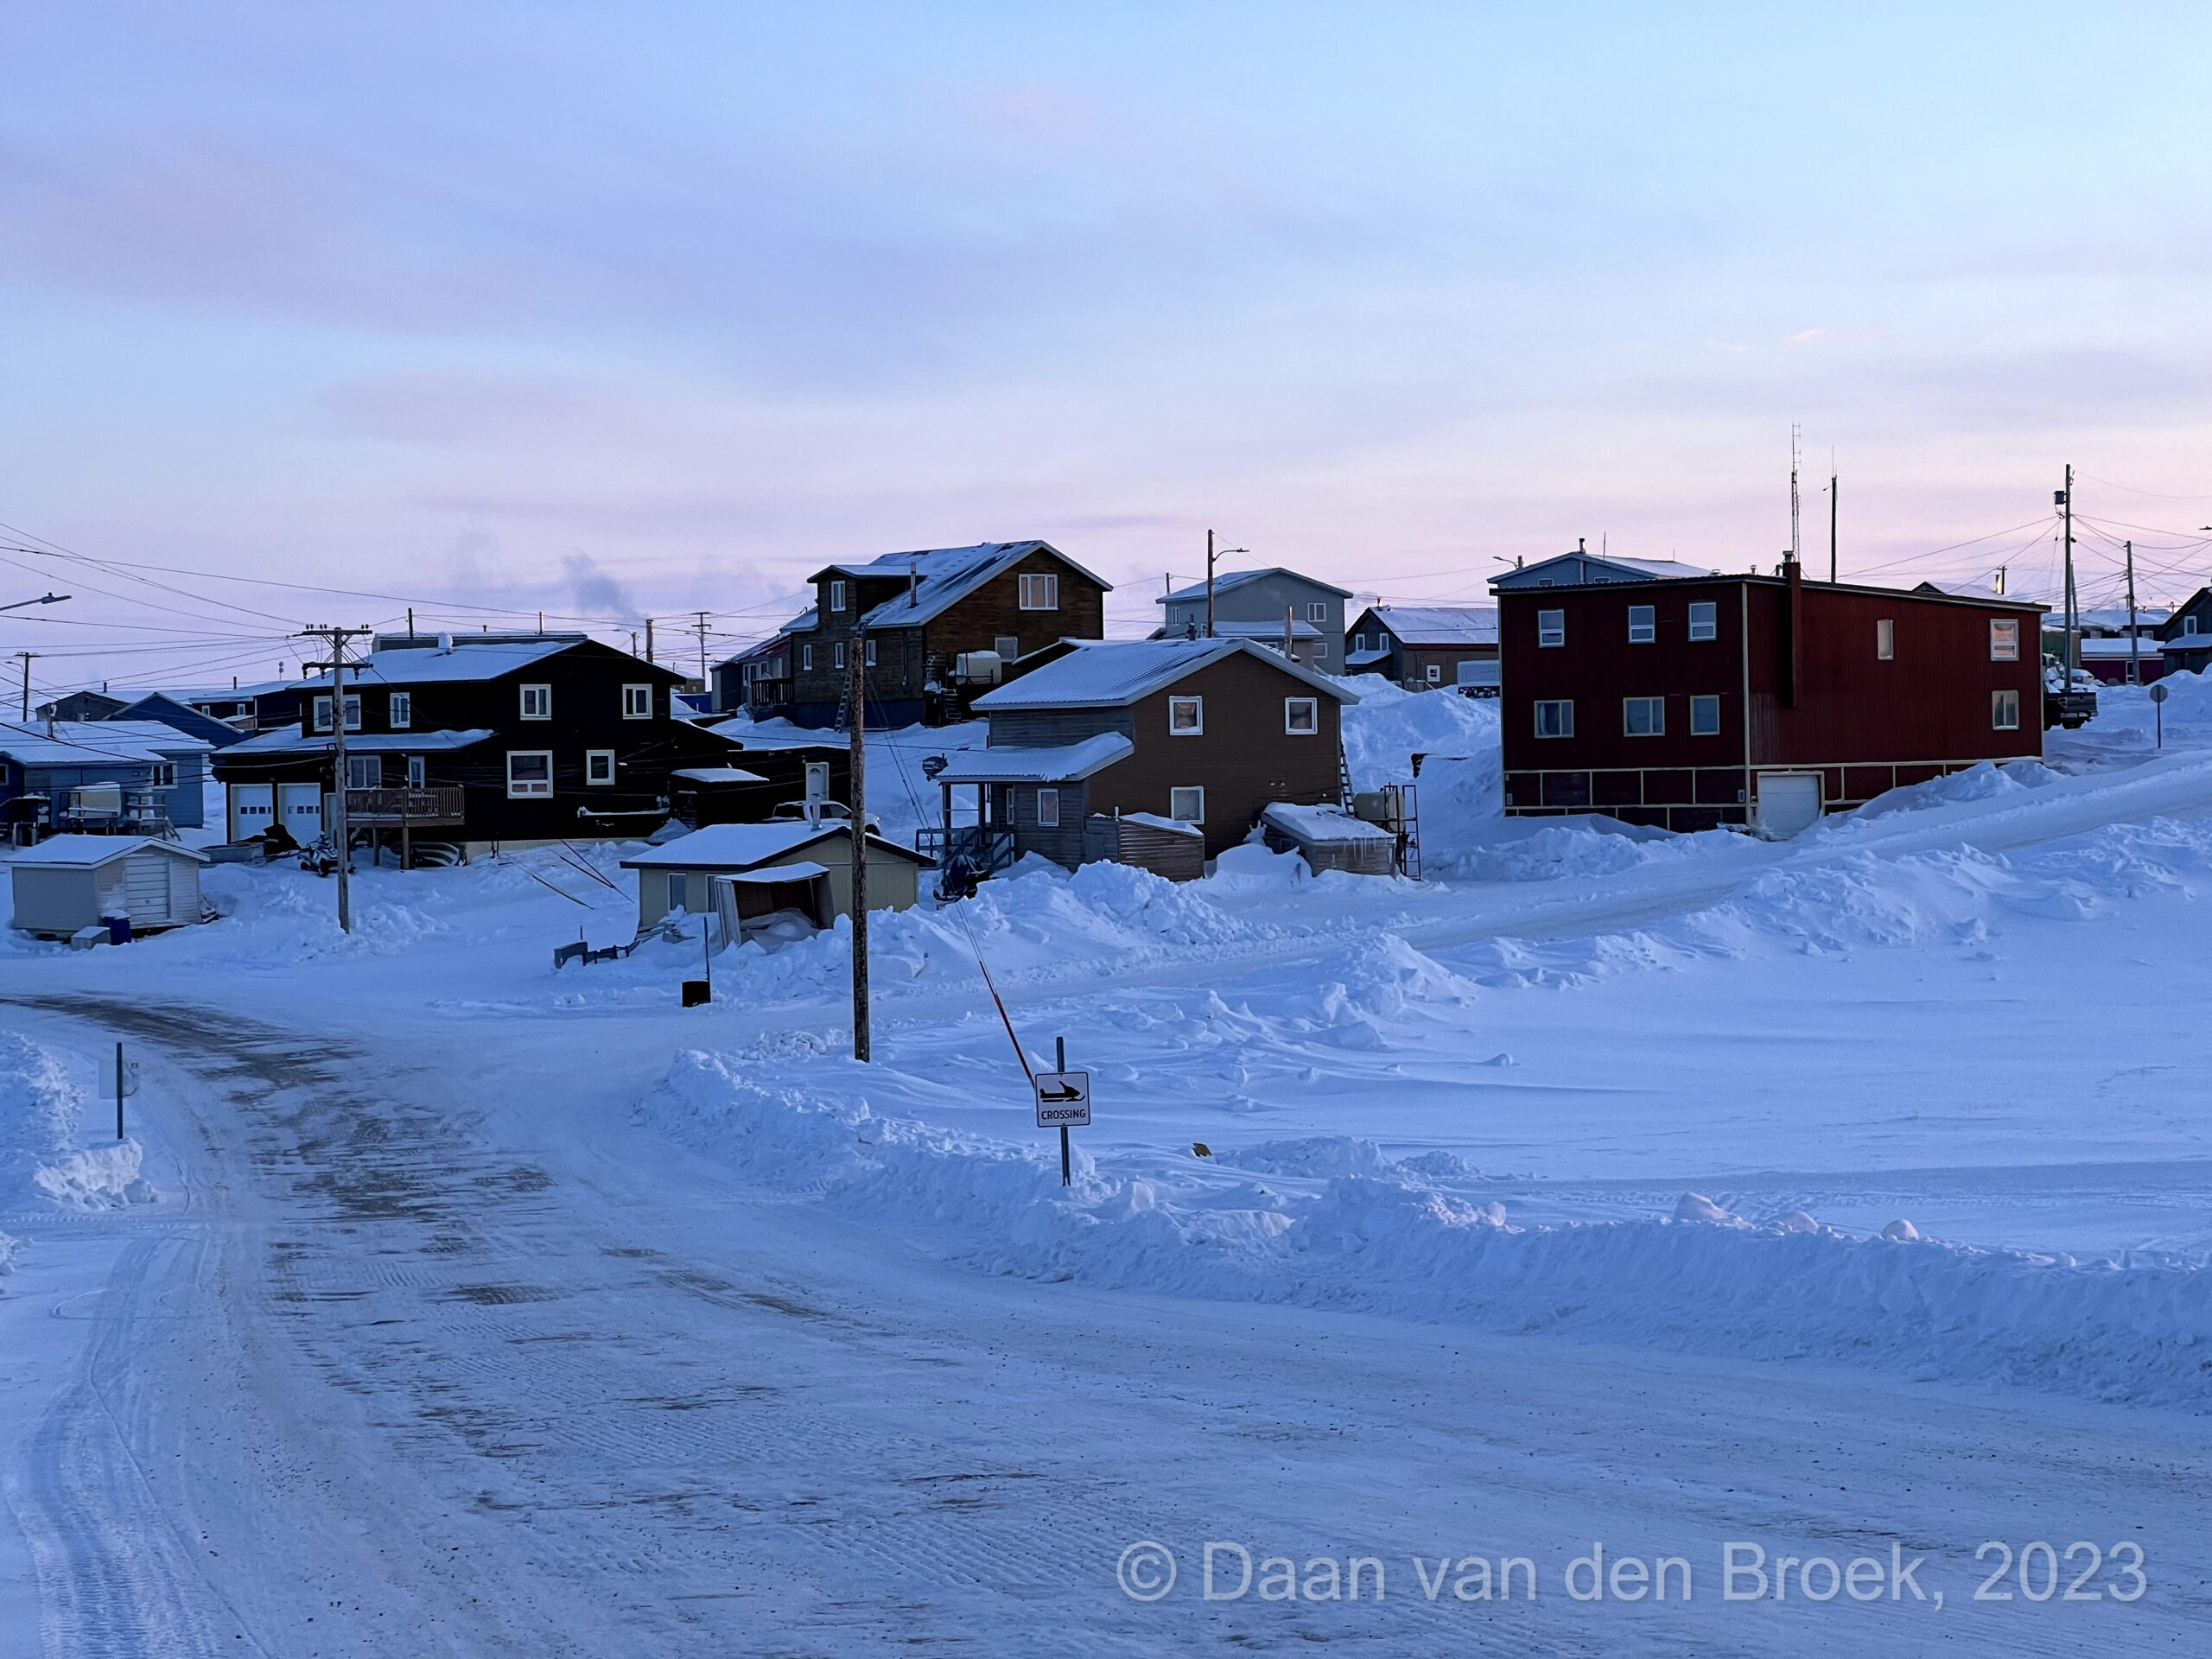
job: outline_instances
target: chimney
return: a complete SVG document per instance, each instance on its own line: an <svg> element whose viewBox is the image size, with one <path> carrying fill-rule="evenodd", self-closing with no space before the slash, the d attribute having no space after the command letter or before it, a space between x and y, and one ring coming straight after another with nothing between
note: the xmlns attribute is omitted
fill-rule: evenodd
<svg viewBox="0 0 2212 1659"><path fill-rule="evenodd" d="M454 648L454 637L449 632L442 632L436 637L438 652L442 653L449 653Z"/></svg>

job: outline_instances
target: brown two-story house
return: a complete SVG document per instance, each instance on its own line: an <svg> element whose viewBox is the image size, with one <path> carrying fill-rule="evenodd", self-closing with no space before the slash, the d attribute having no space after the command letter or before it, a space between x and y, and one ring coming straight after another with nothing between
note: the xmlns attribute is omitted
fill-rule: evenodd
<svg viewBox="0 0 2212 1659"><path fill-rule="evenodd" d="M810 728L843 725L849 687L848 651L857 635L866 658L867 724L893 727L964 716L969 697L996 683L987 665L974 663L963 676L961 660L972 653L991 653L1006 663L1063 639L1103 639L1105 582L1045 542L1035 540L889 554L864 563L831 565L815 574L816 605L782 630L772 649L724 666L758 671L750 681L766 694L747 703L757 718L781 715ZM745 679L721 677L722 696Z"/></svg>

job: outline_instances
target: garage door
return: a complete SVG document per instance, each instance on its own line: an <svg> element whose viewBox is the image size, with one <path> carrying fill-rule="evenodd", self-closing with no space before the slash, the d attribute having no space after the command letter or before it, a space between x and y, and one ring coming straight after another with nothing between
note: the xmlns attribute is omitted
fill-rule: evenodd
<svg viewBox="0 0 2212 1659"><path fill-rule="evenodd" d="M124 899L126 912L134 925L149 925L165 924L171 919L171 860L168 855L157 853L133 854L125 859Z"/></svg>
<svg viewBox="0 0 2212 1659"><path fill-rule="evenodd" d="M266 831L273 823L273 786L268 784L229 785L229 809L228 840L241 842Z"/></svg>
<svg viewBox="0 0 2212 1659"><path fill-rule="evenodd" d="M278 786L278 803L284 828L302 845L310 845L323 835L321 788L317 783L302 784L283 784Z"/></svg>
<svg viewBox="0 0 2212 1659"><path fill-rule="evenodd" d="M1821 818L1823 801L1823 778L1820 772L1764 772L1758 775L1758 827L1762 834L1774 839L1789 839L1796 836Z"/></svg>

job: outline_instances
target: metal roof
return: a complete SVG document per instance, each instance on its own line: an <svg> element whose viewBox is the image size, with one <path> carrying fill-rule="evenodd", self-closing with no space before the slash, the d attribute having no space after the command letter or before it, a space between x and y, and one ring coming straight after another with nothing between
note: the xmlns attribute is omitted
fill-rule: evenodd
<svg viewBox="0 0 2212 1659"><path fill-rule="evenodd" d="M1128 706L1206 666L1237 653L1245 653L1344 703L1357 703L1360 698L1342 683L1249 640L1218 637L1211 639L1078 642L1069 654L1029 671L975 700L974 709L985 714L1028 709Z"/></svg>
<svg viewBox="0 0 2212 1659"><path fill-rule="evenodd" d="M719 824L704 827L637 856L621 861L621 868L720 871L739 871L755 868L822 841L847 836L849 826L842 822L810 824L802 821ZM922 865L933 861L871 832L866 840L872 849L893 851Z"/></svg>
<svg viewBox="0 0 2212 1659"><path fill-rule="evenodd" d="M15 865L40 865L89 868L129 854L151 849L204 863L210 861L205 855L176 843L144 836L118 836L72 834L54 836L37 845L16 853L6 861Z"/></svg>
<svg viewBox="0 0 2212 1659"><path fill-rule="evenodd" d="M29 723L0 721L0 753L19 764L33 766L99 766L117 763L147 764L168 760L178 753L212 753L215 746L156 721L58 721Z"/></svg>
<svg viewBox="0 0 2212 1659"><path fill-rule="evenodd" d="M1084 779L1134 753L1134 743L1129 738L1116 733L1098 734L1070 745L1034 747L1011 746L954 751L935 781L945 785L986 783L1054 783Z"/></svg>
<svg viewBox="0 0 2212 1659"><path fill-rule="evenodd" d="M345 735L348 752L364 753L449 752L470 747L494 735L490 728L468 730L431 730L394 733L349 733ZM264 732L219 752L224 761L243 757L332 753L334 749L334 738L330 735L303 736L300 725L292 725Z"/></svg>
<svg viewBox="0 0 2212 1659"><path fill-rule="evenodd" d="M969 547L924 550L884 555L863 563L840 563L823 568L810 581L835 577L912 580L912 588L875 607L859 620L861 627L909 626L926 623L956 602L1036 552L1045 551L1108 592L1112 586L1045 541L1029 540L1008 543L982 543ZM795 633L819 627L817 613L810 612L785 625L784 632Z"/></svg>
<svg viewBox="0 0 2212 1659"><path fill-rule="evenodd" d="M1610 582L1714 577L1726 573L1669 560L1653 560L1588 555L1585 550L1561 555L1501 574L1491 580L1492 591L1547 586L1577 586Z"/></svg>
<svg viewBox="0 0 2212 1659"><path fill-rule="evenodd" d="M1281 566L1216 574L1212 587L1217 596L1267 576L1283 576L1342 598L1350 598L1351 592ZM1204 600L1207 585L1201 582L1154 599L1157 604Z"/></svg>

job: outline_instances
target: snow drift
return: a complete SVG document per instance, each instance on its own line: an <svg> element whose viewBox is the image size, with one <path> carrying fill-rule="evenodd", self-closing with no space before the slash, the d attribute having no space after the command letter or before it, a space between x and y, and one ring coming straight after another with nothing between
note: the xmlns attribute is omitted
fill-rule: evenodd
<svg viewBox="0 0 2212 1659"><path fill-rule="evenodd" d="M0 1031L0 1203L41 1199L75 1209L106 1209L152 1199L153 1191L142 1177L143 1149L136 1140L77 1144L88 1091L72 1072L90 1073L90 1061L80 1061L73 1069L68 1058L13 1033Z"/></svg>

